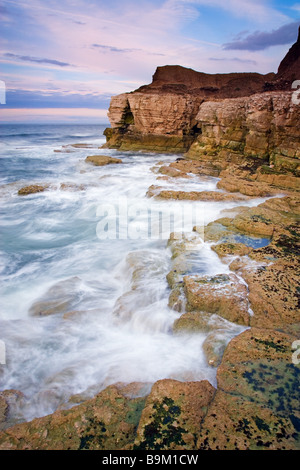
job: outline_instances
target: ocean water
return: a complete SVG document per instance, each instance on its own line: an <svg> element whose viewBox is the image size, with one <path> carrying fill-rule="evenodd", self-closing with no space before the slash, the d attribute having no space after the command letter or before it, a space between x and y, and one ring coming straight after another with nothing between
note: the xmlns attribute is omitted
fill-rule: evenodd
<svg viewBox="0 0 300 470"><path fill-rule="evenodd" d="M15 410L18 420L28 420L51 413L60 406L69 406L70 397L79 394L86 398L117 382L144 382L148 388L158 379L197 380L207 379L216 387L216 370L208 365L203 350L204 334L173 335L172 324L181 315L168 307L169 288L165 277L171 269L171 254L166 242L171 231L191 232L194 222L206 224L220 216L222 210L236 207L236 203L155 201L146 197L147 190L152 184L172 189L193 190L216 190L217 178L177 179L175 183L156 179L158 164L174 161L175 156L136 152L121 152L99 148L104 144L103 125L2 125L0 131L0 189L1 211L0 268L0 343L5 346L5 363L0 366L0 390L14 389L22 392L25 398ZM216 274L228 272L228 266L221 262L205 240L201 240L196 255L195 273ZM95 167L85 162L87 155L111 155L122 160L122 164ZM36 183L50 185L47 191L19 197L18 188ZM242 328L228 323L225 335L227 341L240 332ZM87 144L90 148L72 147L73 144ZM262 200L256 199L247 204L256 205Z"/></svg>

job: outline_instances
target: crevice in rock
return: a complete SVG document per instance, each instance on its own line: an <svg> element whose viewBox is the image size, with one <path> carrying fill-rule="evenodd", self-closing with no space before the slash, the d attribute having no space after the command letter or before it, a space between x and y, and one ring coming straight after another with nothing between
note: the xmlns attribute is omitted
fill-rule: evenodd
<svg viewBox="0 0 300 470"><path fill-rule="evenodd" d="M127 130L128 127L133 125L135 124L134 120L134 116L130 107L130 105L128 101L127 100L127 104L125 108L124 109L122 117L122 127L121 125L122 130Z"/></svg>

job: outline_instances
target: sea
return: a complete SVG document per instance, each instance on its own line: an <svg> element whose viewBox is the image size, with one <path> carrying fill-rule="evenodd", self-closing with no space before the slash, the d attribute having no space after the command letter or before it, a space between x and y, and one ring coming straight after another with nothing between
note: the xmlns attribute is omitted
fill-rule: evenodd
<svg viewBox="0 0 300 470"><path fill-rule="evenodd" d="M140 152L124 152L103 148L105 125L52 125L7 124L0 127L0 193L1 207L0 231L0 391L15 390L21 392L22 400L14 404L15 421L26 421L49 414L58 409L71 407L82 400L92 397L111 384L141 382L140 393L148 394L154 382L167 378L182 381L207 380L216 387L216 368L208 363L203 349L206 333L174 334L173 324L183 314L169 307L170 289L166 277L172 267L172 253L168 240L171 233L189 237L195 225L202 227L242 203L232 202L199 202L159 200L146 196L151 185L186 191L217 190L218 178L192 175L188 178L159 178L158 168L175 160L179 156ZM229 266L219 259L199 230L199 242L193 244L194 262L189 274L215 275L229 272ZM91 155L104 155L118 158L123 163L94 166L84 160ZM225 343L242 331L243 327L227 322L222 333ZM20 188L38 184L46 187L45 191L21 196L18 192ZM253 199L243 205L258 205L263 199Z"/></svg>

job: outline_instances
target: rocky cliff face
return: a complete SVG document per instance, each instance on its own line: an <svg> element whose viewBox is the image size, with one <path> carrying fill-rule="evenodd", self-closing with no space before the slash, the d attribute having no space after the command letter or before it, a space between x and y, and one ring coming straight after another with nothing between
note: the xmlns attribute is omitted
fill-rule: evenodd
<svg viewBox="0 0 300 470"><path fill-rule="evenodd" d="M292 101L292 83L298 76L300 80L300 32L298 39L281 63L277 74L260 75L255 73L207 74L178 66L157 67L151 84L144 86L133 92L112 97L108 115L112 126L104 132L107 138L107 147L125 150L138 150L167 151L171 153L182 153L191 149L190 154L197 158L197 148L211 146L215 150L220 147L254 156L276 157L277 161L280 156L291 158L299 157L299 132L296 127L299 120L299 111ZM205 149L199 152L199 159L203 156Z"/></svg>
<svg viewBox="0 0 300 470"><path fill-rule="evenodd" d="M293 45L285 57L280 64L278 71L277 77L276 78L277 84L284 88L289 86L290 82L299 79L300 63L300 26L299 30L297 42Z"/></svg>
<svg viewBox="0 0 300 470"><path fill-rule="evenodd" d="M268 92L253 95L249 97L226 99L219 101L207 101L201 104L196 118L199 134L189 150L188 156L193 159L220 157L223 153L227 159L234 158L236 161L245 157L259 158L274 165L275 170L295 171L299 164L300 152L300 130L298 126L300 121L300 106L293 103L291 92Z"/></svg>

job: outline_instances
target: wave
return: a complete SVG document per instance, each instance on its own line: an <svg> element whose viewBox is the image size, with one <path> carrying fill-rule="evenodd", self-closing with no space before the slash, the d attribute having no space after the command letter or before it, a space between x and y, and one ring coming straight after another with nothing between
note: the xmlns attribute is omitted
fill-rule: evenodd
<svg viewBox="0 0 300 470"><path fill-rule="evenodd" d="M52 135L48 133L19 133L15 134L11 133L12 134L0 134L1 136L1 138L11 138L36 137L47 137Z"/></svg>

